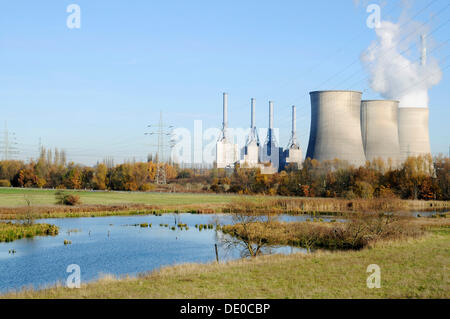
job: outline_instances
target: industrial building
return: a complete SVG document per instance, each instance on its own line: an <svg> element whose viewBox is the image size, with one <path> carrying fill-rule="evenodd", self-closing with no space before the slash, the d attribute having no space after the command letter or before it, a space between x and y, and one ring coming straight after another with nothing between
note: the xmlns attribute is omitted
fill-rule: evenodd
<svg viewBox="0 0 450 319"><path fill-rule="evenodd" d="M218 141L216 145L216 164L217 168L229 168L233 167L235 163L238 159L238 145L234 143L229 139L227 129L228 131L228 94L223 92L223 118L222 129L221 134Z"/></svg>
<svg viewBox="0 0 450 319"><path fill-rule="evenodd" d="M286 168L288 166L292 166L297 169L301 168L302 164L302 153L301 149L297 140L296 129L296 107L292 105L292 124L291 137L288 144L288 148L283 152L282 160L282 168Z"/></svg>
<svg viewBox="0 0 450 319"><path fill-rule="evenodd" d="M244 147L242 153L242 159L238 159L239 155L238 146L230 141L227 131L228 127L228 96L226 92L223 95L223 121L221 134L216 145L216 168L232 168L236 163L242 168L259 168L263 174L273 174L283 169L286 165L293 164L298 168L302 166L302 152L298 143L296 133L296 109L294 105L292 108L292 128L290 142L286 151L279 147L275 137L274 122L274 105L272 101L269 101L269 125L265 142L262 146L256 126L255 117L256 100L252 97L250 112L250 130Z"/></svg>
<svg viewBox="0 0 450 319"><path fill-rule="evenodd" d="M275 137L274 127L273 122L274 124L274 105L272 101L269 101L269 125L266 140L263 147L261 149L261 154L260 158L262 163L264 163L266 168L265 171L268 173L274 173L279 171L280 167L280 160L282 160L282 156L283 152L282 148L279 147Z"/></svg>
<svg viewBox="0 0 450 319"><path fill-rule="evenodd" d="M256 104L254 97L251 100L251 122L249 135L247 138L246 144L243 151L243 158L240 162L240 167L253 168L260 166L260 142L255 122L255 102Z"/></svg>
<svg viewBox="0 0 450 319"><path fill-rule="evenodd" d="M370 161L377 159L381 159L386 163L390 163L394 167L401 163L398 130L398 110L399 102L391 100L363 100L361 103L361 126L362 140L366 159Z"/></svg>
<svg viewBox="0 0 450 319"><path fill-rule="evenodd" d="M361 108L361 99L362 93L354 91L315 91L310 93L311 101L311 127L309 143L306 157L323 161L338 159L346 161L351 164L357 166L364 165L366 160L361 135L361 124L360 120Z"/></svg>

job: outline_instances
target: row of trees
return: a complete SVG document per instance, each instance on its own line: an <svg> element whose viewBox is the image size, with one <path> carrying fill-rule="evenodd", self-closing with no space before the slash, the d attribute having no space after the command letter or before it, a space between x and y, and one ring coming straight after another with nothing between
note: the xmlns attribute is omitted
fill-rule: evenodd
<svg viewBox="0 0 450 319"><path fill-rule="evenodd" d="M212 192L227 192L243 194L264 194L292 196L322 197L369 198L380 197L384 198L395 197L407 199L431 199L450 200L450 161L448 157L438 156L433 159L429 156L410 157L401 167L394 168L388 167L381 161L368 162L364 167L355 168L337 160L320 163L316 160L306 159L301 169L290 167L278 174L268 175L261 174L258 169L242 169L237 167L232 171L209 169L196 170L188 169L181 169L175 165L163 164L167 180L173 184L177 184L177 189L191 191L191 185L198 185L200 190ZM150 159L146 162L128 162L116 165L109 161L89 167L66 162L64 152L55 152L49 156L49 151L43 150L38 160L25 163L21 161L0 161L0 186L79 189L146 191L153 189L158 165Z"/></svg>
<svg viewBox="0 0 450 319"><path fill-rule="evenodd" d="M111 161L107 161L98 164L93 167L83 166L72 163L66 163L65 154L57 151L53 152L42 149L41 155L37 161L31 161L28 163L21 161L0 161L0 186L28 187L45 188L72 189L120 190L129 191L145 191L150 190L155 179L158 164L151 162L128 162L118 165L113 165ZM174 179L177 175L177 171L175 167L167 164L163 164L168 179Z"/></svg>
<svg viewBox="0 0 450 319"><path fill-rule="evenodd" d="M320 163L316 160L306 159L301 170L290 168L278 174L270 175L263 175L256 169L252 170L236 168L232 174L214 178L211 190L217 192L229 192L245 194L276 194L288 196L323 197L365 198L369 199L377 197L386 198L423 199L428 200L433 199L450 200L450 159L442 156L437 157L433 160L430 156L409 157L399 168L388 167L380 160L369 162L363 167L356 168L338 160Z"/></svg>

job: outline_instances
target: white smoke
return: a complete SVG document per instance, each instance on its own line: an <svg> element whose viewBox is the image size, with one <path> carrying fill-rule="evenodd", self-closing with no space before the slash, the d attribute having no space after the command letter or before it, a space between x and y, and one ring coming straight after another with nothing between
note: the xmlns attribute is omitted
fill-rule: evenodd
<svg viewBox="0 0 450 319"><path fill-rule="evenodd" d="M366 51L362 54L361 59L363 63L370 73L370 85L373 90L379 93L386 99L400 100L400 107L428 107L428 91L432 86L437 84L441 80L442 74L438 64L436 60L432 58L427 58L427 63L422 65L420 57L421 50L420 39L421 35L425 35L429 31L422 24L412 21L406 21L404 14L397 24L389 21L381 21L379 27L375 29L377 37L377 41L372 42ZM431 43L431 39L427 38L427 42Z"/></svg>

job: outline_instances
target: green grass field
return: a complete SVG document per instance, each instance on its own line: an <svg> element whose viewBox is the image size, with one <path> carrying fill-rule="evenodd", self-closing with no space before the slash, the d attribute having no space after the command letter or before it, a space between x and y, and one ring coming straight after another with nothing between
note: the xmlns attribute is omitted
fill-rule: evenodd
<svg viewBox="0 0 450 319"><path fill-rule="evenodd" d="M308 255L298 254L284 256L280 255L264 256L253 259L245 259L219 264L190 264L170 267L134 278L116 279L110 276L96 282L84 285L79 289L71 289L60 287L39 291L24 291L3 296L7 298L446 298L450 298L449 266L450 262L450 228L441 228L420 239L405 241L377 243L374 247L357 251L335 252L321 252ZM378 264L381 270L381 288L367 289L366 280L369 275L366 271L369 264Z"/></svg>
<svg viewBox="0 0 450 319"><path fill-rule="evenodd" d="M177 193L155 193L133 192L106 192L78 191L68 190L67 193L74 193L80 196L82 204L99 205L130 204L167 205L172 205L177 204L182 205L203 204L225 204L230 202L235 198L239 197L238 195L218 194L199 194ZM55 205L55 190L28 189L0 188L0 207L14 207L25 206L26 202L23 196L27 196L31 201L33 205ZM255 196L255 201L261 196Z"/></svg>

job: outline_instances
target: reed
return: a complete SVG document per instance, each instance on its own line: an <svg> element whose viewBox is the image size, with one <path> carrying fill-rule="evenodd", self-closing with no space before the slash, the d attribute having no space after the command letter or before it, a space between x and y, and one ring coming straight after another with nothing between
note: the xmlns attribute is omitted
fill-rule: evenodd
<svg viewBox="0 0 450 319"><path fill-rule="evenodd" d="M188 194L183 195L183 201L175 201L170 194L147 195L152 197L152 202L157 201L157 204L132 203L133 196L138 196L133 193L125 193L117 200L122 200L123 204L85 204L77 206L34 205L33 210L34 218L66 218L138 215L150 215L161 216L165 213L171 213L175 211L196 214L227 213L238 211L255 211L260 213L299 214L313 214L318 216L326 214L344 215L355 212L376 211L397 211L450 209L450 202L436 201L369 199L350 200L333 198L308 198L265 196L210 195ZM24 207L0 207L0 219L4 220L25 219L30 208ZM99 194L100 198L109 194ZM131 200L125 200L128 195ZM21 190L13 190L17 193Z"/></svg>
<svg viewBox="0 0 450 319"><path fill-rule="evenodd" d="M25 238L31 238L37 236L55 236L58 234L59 230L57 226L48 224L39 224L27 225L19 223L5 222L7 223L0 223L0 242L9 242L20 239Z"/></svg>
<svg viewBox="0 0 450 319"><path fill-rule="evenodd" d="M315 216L326 215L346 215L358 212L380 212L393 211L397 212L415 210L433 210L441 207L443 208L448 207L449 203L432 201L418 201L394 199L360 199L350 200L335 198L279 198L262 201L254 201L247 198L241 198L231 201L223 211L227 213L236 213L283 214L310 214Z"/></svg>

